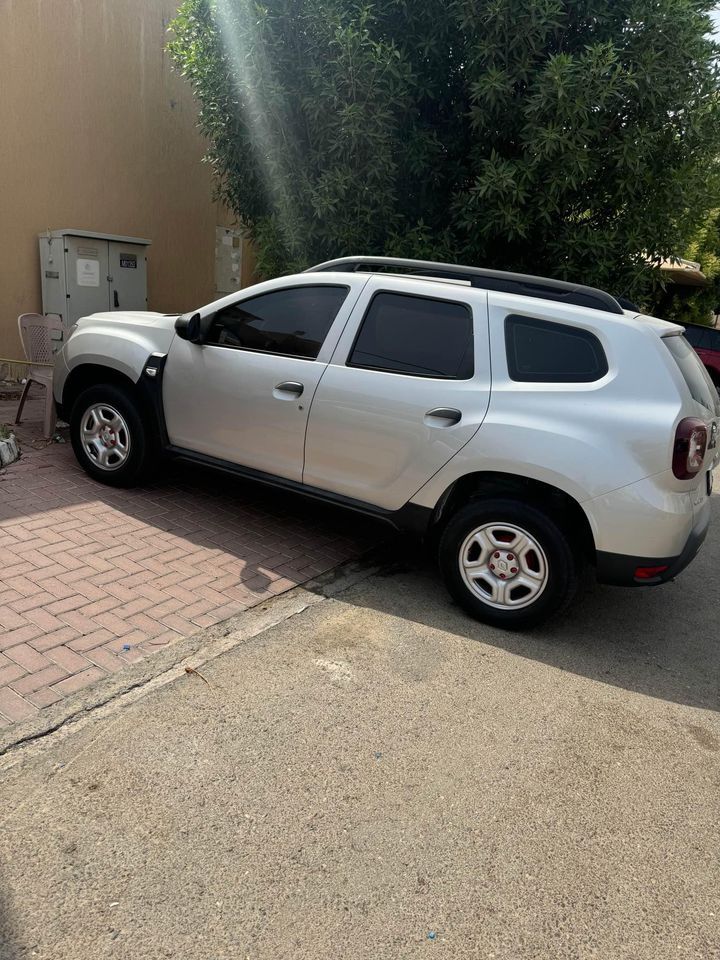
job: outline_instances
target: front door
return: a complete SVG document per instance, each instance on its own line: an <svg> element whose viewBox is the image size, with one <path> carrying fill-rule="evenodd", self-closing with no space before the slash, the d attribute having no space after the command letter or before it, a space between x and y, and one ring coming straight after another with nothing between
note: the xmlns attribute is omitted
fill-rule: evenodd
<svg viewBox="0 0 720 960"><path fill-rule="evenodd" d="M302 479L303 452L308 410L338 334L330 344L330 328L342 329L352 305L349 290L357 281L344 285L315 282L276 290L255 296L247 296L219 309L213 314L205 344L196 345L176 337L171 345L163 380L163 397L168 435L173 446L298 482Z"/></svg>
<svg viewBox="0 0 720 960"><path fill-rule="evenodd" d="M401 507L476 434L486 414L490 395L490 376L487 293L458 284L444 284L442 291L422 280L385 277L375 277L367 283L318 388L309 417L303 483L394 511Z"/></svg>

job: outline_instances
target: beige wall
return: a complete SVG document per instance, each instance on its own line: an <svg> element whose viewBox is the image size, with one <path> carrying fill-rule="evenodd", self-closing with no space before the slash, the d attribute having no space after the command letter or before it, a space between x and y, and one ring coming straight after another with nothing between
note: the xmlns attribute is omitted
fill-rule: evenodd
<svg viewBox="0 0 720 960"><path fill-rule="evenodd" d="M227 215L212 202L211 169L200 162L205 148L195 127L196 111L189 86L172 68L165 50L167 24L178 7L178 0L0 0L0 357L22 357L16 329L17 314L41 308L37 233L65 227L149 238L149 308L163 311L186 310L214 299L215 225L231 225Z"/></svg>

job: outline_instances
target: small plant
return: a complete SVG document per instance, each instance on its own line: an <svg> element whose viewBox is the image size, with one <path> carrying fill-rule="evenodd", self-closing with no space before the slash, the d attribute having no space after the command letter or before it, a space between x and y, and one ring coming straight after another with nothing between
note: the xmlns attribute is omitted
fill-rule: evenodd
<svg viewBox="0 0 720 960"><path fill-rule="evenodd" d="M5 440L9 438L11 434L11 429L6 425L0 423L0 441Z"/></svg>

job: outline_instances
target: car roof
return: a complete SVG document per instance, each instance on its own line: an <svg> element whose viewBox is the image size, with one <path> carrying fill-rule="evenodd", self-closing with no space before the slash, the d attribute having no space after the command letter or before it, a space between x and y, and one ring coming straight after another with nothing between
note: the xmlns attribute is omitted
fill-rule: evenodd
<svg viewBox="0 0 720 960"><path fill-rule="evenodd" d="M337 273L393 273L431 281L460 281L475 288L518 294L536 299L549 300L620 315L625 313L617 300L607 292L588 286L555 279L455 264L399 258L368 256L349 256L325 262L308 269L306 273L332 272Z"/></svg>

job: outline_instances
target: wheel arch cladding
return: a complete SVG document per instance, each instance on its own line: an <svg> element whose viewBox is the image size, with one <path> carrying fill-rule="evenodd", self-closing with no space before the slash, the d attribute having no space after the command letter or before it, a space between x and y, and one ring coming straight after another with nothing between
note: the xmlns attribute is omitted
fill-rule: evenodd
<svg viewBox="0 0 720 960"><path fill-rule="evenodd" d="M516 499L543 511L565 532L580 555L591 562L595 562L596 550L594 538L589 520L580 503L564 491L536 479L496 472L474 472L458 479L449 486L438 502L431 520L431 534L438 538L447 521L458 509L474 499L496 497Z"/></svg>
<svg viewBox="0 0 720 960"><path fill-rule="evenodd" d="M65 421L71 416L73 405L84 390L100 384L109 384L127 390L133 401L148 418L148 424L152 424L159 442L163 447L168 444L162 401L162 377L166 355L154 354L146 360L145 369L151 366L155 373L153 377L142 376L136 381L114 368L94 363L81 364L71 371L64 386L62 401L57 411Z"/></svg>
<svg viewBox="0 0 720 960"><path fill-rule="evenodd" d="M134 392L136 384L130 377L114 368L94 363L84 363L73 368L69 373L63 388L62 401L62 409L66 419L70 414L73 406L82 392L91 387L105 383L124 388Z"/></svg>

